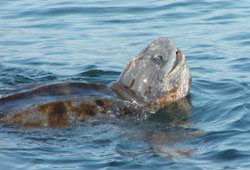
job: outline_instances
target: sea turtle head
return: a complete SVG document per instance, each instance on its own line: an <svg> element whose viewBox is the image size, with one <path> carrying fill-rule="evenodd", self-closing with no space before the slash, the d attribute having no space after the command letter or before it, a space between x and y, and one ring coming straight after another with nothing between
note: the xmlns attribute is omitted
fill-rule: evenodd
<svg viewBox="0 0 250 170"><path fill-rule="evenodd" d="M139 100L145 103L156 103L161 105L165 105L169 103L173 102L185 97L188 93L190 87L191 77L189 69L185 62L185 55L175 45L171 39L167 38L158 38L158 39L151 41L143 51L136 56L127 64L118 81L112 84L111 83L111 88L117 93L127 100L133 100L137 101ZM128 93L124 92L127 91Z"/></svg>

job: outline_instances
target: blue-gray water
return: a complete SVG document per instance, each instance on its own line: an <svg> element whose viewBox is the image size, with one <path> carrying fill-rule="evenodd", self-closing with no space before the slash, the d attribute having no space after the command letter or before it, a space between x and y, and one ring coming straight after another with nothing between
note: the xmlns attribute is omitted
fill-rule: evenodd
<svg viewBox="0 0 250 170"><path fill-rule="evenodd" d="M9 1L1 0L0 5L0 95L6 95L17 92L32 86L49 82L70 81L98 82L107 84L117 79L120 73L132 57L142 50L149 41L162 36L172 38L176 44L186 55L193 78L190 94L190 99L193 109L192 114L187 120L191 126L177 127L171 127L169 123L159 122L138 123L121 122L113 120L101 120L78 127L56 128L41 128L21 127L0 125L0 169L140 169L250 169L250 54L250 1L184 0L172 0L166 1L148 0L136 1L132 0L122 1L95 0L73 1L66 0L40 1L17 0ZM191 151L183 156L178 156L178 150ZM159 115L157 119L167 119L166 116Z"/></svg>

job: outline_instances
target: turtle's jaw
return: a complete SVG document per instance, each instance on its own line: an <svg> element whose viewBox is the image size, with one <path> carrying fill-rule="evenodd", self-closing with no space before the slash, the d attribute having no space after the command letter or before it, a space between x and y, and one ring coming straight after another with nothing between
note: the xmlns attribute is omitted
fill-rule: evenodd
<svg viewBox="0 0 250 170"><path fill-rule="evenodd" d="M164 80L163 94L157 99L156 103L160 104L160 105L164 106L168 104L176 101L187 96L190 88L191 80L192 79L191 76L190 71L188 67L185 62L185 56L180 49L177 53L177 57L178 61L174 68L168 73L165 75Z"/></svg>

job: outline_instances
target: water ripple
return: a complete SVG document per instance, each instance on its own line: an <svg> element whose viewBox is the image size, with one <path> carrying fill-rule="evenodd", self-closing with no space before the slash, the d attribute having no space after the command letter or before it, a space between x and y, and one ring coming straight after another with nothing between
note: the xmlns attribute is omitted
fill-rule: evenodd
<svg viewBox="0 0 250 170"><path fill-rule="evenodd" d="M74 81L95 82L108 84L118 78L125 65L146 46L149 41L158 37L171 37L179 48L184 52L193 77L190 98L192 106L192 114L184 118L189 124L182 127L173 127L168 123L174 117L178 117L177 111L172 114L163 112L154 115L149 122L125 122L114 120L95 120L91 123L78 127L68 127L64 129L38 128L25 128L12 126L0 125L0 160L1 168L8 169L111 169L168 169L227 169L250 169L249 159L250 143L249 138L250 124L250 89L249 78L250 67L249 51L250 41L249 24L250 18L249 3L245 1L214 0L210 1L181 0L161 1L152 0L134 1L130 0L126 1L91 0L81 1L56 0L54 1L0 1L0 96L15 93L50 82L59 81ZM203 131L202 135L194 137L194 131ZM189 150L193 152L182 156L177 155Z"/></svg>

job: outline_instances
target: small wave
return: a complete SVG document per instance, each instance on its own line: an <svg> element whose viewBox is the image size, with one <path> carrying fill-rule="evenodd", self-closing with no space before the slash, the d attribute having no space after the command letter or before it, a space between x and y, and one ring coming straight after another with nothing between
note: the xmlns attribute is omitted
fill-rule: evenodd
<svg viewBox="0 0 250 170"><path fill-rule="evenodd" d="M112 82L117 80L120 74L120 72L114 71L107 71L95 69L93 69L91 70L85 71L77 75L72 77L71 79L75 81L82 81L94 83L101 83L108 84Z"/></svg>
<svg viewBox="0 0 250 170"><path fill-rule="evenodd" d="M21 86L27 84L38 83L50 81L53 81L57 79L57 76L49 72L47 72L39 70L33 68L17 67L8 67L2 66L4 67L0 67L0 92L2 95L6 93L9 93L14 90L19 89L17 86Z"/></svg>
<svg viewBox="0 0 250 170"><path fill-rule="evenodd" d="M250 155L247 153L243 151L240 151L236 149L229 149L221 151L216 151L210 152L206 154L205 154L207 158L208 156L210 160L222 161L226 161L226 162L230 160L232 160L230 161L236 160L240 158L245 160L250 158Z"/></svg>
<svg viewBox="0 0 250 170"><path fill-rule="evenodd" d="M116 77L120 75L120 72L111 71L97 70L89 70L84 72L83 72L79 74L80 76L89 77L101 77L105 76L110 77Z"/></svg>

